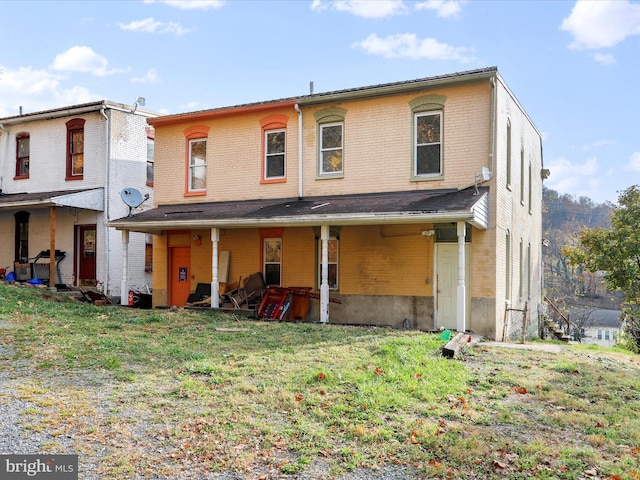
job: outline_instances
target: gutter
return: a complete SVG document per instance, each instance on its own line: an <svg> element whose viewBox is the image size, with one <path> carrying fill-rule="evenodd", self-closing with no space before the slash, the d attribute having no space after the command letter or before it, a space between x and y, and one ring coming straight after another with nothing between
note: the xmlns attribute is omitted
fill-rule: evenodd
<svg viewBox="0 0 640 480"><path fill-rule="evenodd" d="M295 111L298 113L298 198L301 199L303 198L303 137L303 121L302 112L297 103L294 106Z"/></svg>
<svg viewBox="0 0 640 480"><path fill-rule="evenodd" d="M315 226L325 223L331 225L376 225L381 223L390 224L439 223L474 220L474 212L470 210L455 212L436 212L432 213L414 212L393 212L373 214L369 213L319 216L304 216L293 218L289 217L247 218L230 219L221 221L205 222L201 220L149 221L136 222L128 221L114 221L109 223L110 226L120 230L126 230L150 233L172 229L211 228L242 228L248 225L255 226Z"/></svg>
<svg viewBox="0 0 640 480"><path fill-rule="evenodd" d="M496 136L497 123L496 119L497 97L497 93L496 78L495 76L490 79L490 81L492 92L491 104L490 135L490 142L489 165L489 178L486 180L489 180L493 177L494 171L495 142Z"/></svg>

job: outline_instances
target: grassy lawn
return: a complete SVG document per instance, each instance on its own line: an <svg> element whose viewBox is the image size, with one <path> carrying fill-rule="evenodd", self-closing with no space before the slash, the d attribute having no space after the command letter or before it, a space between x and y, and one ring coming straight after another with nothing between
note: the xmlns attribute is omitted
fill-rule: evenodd
<svg viewBox="0 0 640 480"><path fill-rule="evenodd" d="M465 351L460 359L450 360L439 355L444 342L437 335L392 329L250 321L211 311L177 310L132 310L115 306L96 307L36 289L0 285L0 317L2 344L13 344L12 358L0 357L0 367L9 373L15 396L32 404L22 415L22 425L35 432L49 432L55 439L42 448L55 453L79 453L81 464L96 463L101 479L143 478L153 473L169 478L187 470L200 479L208 472L236 471L250 478L284 478L323 466L327 478L336 478L358 468L371 469L371 479L383 466L396 465L406 468L410 478L640 478L640 358L618 350L565 346L563 353L490 347L480 344ZM71 437L71 447L58 440Z"/></svg>

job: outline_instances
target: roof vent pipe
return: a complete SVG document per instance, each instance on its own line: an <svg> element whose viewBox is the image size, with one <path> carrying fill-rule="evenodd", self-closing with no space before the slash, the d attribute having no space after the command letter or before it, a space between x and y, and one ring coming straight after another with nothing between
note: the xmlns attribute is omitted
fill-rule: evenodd
<svg viewBox="0 0 640 480"><path fill-rule="evenodd" d="M23 106L19 106L19 115L22 116L23 114Z"/></svg>
<svg viewBox="0 0 640 480"><path fill-rule="evenodd" d="M310 89L310 95L313 95L314 91L314 82L312 81L311 80L309 85Z"/></svg>

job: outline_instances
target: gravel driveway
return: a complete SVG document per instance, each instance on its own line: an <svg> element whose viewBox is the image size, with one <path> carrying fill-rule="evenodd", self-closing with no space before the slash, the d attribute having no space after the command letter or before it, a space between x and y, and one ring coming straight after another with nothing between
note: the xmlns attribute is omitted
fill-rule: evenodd
<svg viewBox="0 0 640 480"><path fill-rule="evenodd" d="M127 479L140 480L240 480L261 479L265 480L286 479L315 480L336 478L329 474L329 465L317 460L310 464L305 472L294 475L285 475L275 469L268 470L263 466L258 467L250 473L234 472L207 473L204 469L184 467L181 472L171 476L161 476L148 472L134 472L109 475L100 470L101 460L118 454L117 449L105 442L95 441L95 437L87 436L70 428L62 433L59 429L53 429L44 422L39 423L37 413L41 406L25 398L24 390L37 385L47 386L46 390L55 392L56 384L71 385L85 394L92 403L96 413L93 419L96 428L104 428L106 418L113 414L130 415L126 408L114 408L109 402L114 385L108 377L88 379L68 371L62 372L64 376L53 379L41 372L33 369L28 360L16 359L11 343L12 324L0 321L0 454L79 454L79 480ZM131 443L139 446L139 455L147 458L146 463L163 463L163 452L158 442L158 427L139 421L132 433ZM400 480L417 479L416 473L402 466L393 465L374 470L358 469L338 478L342 480ZM85 420L87 430L92 430L91 418Z"/></svg>

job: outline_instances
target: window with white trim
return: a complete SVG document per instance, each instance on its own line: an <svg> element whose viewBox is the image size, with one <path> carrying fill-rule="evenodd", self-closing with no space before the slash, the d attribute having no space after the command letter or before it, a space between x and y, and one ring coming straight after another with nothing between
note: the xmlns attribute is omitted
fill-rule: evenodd
<svg viewBox="0 0 640 480"><path fill-rule="evenodd" d="M343 135L344 125L343 122L320 124L320 175L330 174L343 173Z"/></svg>
<svg viewBox="0 0 640 480"><path fill-rule="evenodd" d="M286 143L286 130L282 129L265 131L264 137L265 145L264 151L265 153L264 165L265 179L285 178L286 152L285 145Z"/></svg>
<svg viewBox="0 0 640 480"><path fill-rule="evenodd" d="M206 190L206 151L207 141L204 139L194 139L189 141L189 191Z"/></svg>
<svg viewBox="0 0 640 480"><path fill-rule="evenodd" d="M414 114L414 170L413 174L417 177L424 176L442 175L442 111L426 112Z"/></svg>
<svg viewBox="0 0 640 480"><path fill-rule="evenodd" d="M336 237L330 237L328 240L328 284L330 290L338 290L339 286L339 239ZM322 285L322 241L318 241L318 257L319 261L318 268L318 285Z"/></svg>

